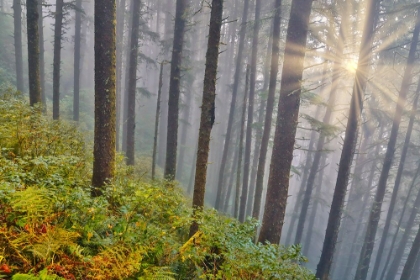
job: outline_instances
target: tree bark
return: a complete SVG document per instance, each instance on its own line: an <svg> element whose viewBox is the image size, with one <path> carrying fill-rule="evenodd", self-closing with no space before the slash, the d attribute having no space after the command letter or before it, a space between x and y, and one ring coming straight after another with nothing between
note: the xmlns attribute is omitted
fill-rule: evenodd
<svg viewBox="0 0 420 280"><path fill-rule="evenodd" d="M26 0L27 12L27 27L28 49L28 60L29 82L29 93L31 107L36 104L42 102L41 93L40 79L39 64L39 42L38 19L38 0Z"/></svg>
<svg viewBox="0 0 420 280"><path fill-rule="evenodd" d="M240 207L240 213L239 218L242 223L245 219L247 203L251 203L253 193L248 193L251 156L252 130L254 119L254 111L255 89L256 85L257 65L257 59L259 38L260 22L261 4L261 0L256 0L255 5L255 16L254 25L251 57L250 74L249 97L248 106L248 112L246 134L245 148L244 159L244 172L243 179L241 200Z"/></svg>
<svg viewBox="0 0 420 280"><path fill-rule="evenodd" d="M280 240L286 207L289 184L289 179L294 147L300 103L301 85L304 68L304 62L309 21L312 4L312 0L293 0L292 2L290 18L287 33L282 76L276 128L270 170L265 208L259 240L260 242L264 242L268 241L274 244L278 244Z"/></svg>
<svg viewBox="0 0 420 280"><path fill-rule="evenodd" d="M157 103L156 108L155 123L154 142L153 146L152 165L152 180L155 179L156 160L157 150L158 131L159 127L160 108L161 104L161 97L163 81L163 70L164 62L161 62L160 65L159 79L158 90Z"/></svg>
<svg viewBox="0 0 420 280"><path fill-rule="evenodd" d="M240 210L240 202L242 193L241 192L241 177L243 165L242 166L243 154L243 148L245 128L245 123L247 102L248 96L249 84L250 68L247 64L245 87L243 101L240 123L239 145L237 169L236 176L235 201L234 216L243 222L244 217L239 216L241 215Z"/></svg>
<svg viewBox="0 0 420 280"><path fill-rule="evenodd" d="M219 54L220 36L222 23L223 7L223 0L212 0L211 12L207 51L206 58L206 64L203 88L203 99L201 109L201 117L197 151L196 170L194 192L193 199L194 215L204 207L204 201L206 181L208 160L210 145L210 140L211 132L215 119L215 107L216 87L218 60ZM194 235L198 229L198 224L194 221L190 229L190 237Z"/></svg>
<svg viewBox="0 0 420 280"><path fill-rule="evenodd" d="M43 5L42 0L39 0L38 7L38 20L39 42L39 51L40 75L41 96L43 107L43 112L46 113L47 111L46 97L45 86L45 61L44 56L45 50L44 46L43 17Z"/></svg>
<svg viewBox="0 0 420 280"><path fill-rule="evenodd" d="M139 39L140 11L141 4L139 0L133 0L133 10L132 25L130 45L129 75L129 80L127 92L128 109L127 116L127 134L126 138L127 142L126 147L126 161L127 165L135 165L135 130L136 112L137 70L138 59Z"/></svg>
<svg viewBox="0 0 420 280"><path fill-rule="evenodd" d="M126 0L120 0L117 9L117 41L117 45L116 47L117 51L117 55L116 59L117 63L117 74L116 107L116 148L118 152L120 149L120 141L121 119L121 105L123 98L123 88L122 84L123 62L124 37L124 31L126 4Z"/></svg>
<svg viewBox="0 0 420 280"><path fill-rule="evenodd" d="M411 275L413 271L415 262L420 250L420 226L419 229L417 233L412 246L406 262L403 269L401 277L401 279L410 279Z"/></svg>
<svg viewBox="0 0 420 280"><path fill-rule="evenodd" d="M386 190L386 186L389 174L393 161L400 123L410 85L412 81L412 74L414 66L416 52L420 29L420 8L417 15L416 25L413 34L406 66L398 99L396 108L393 119L393 123L382 170L380 176L376 194L370 213L368 222L366 235L364 241L358 267L356 274L355 280L364 280L366 279L373 250L375 243L375 238L378 225L380 219L381 209ZM390 208L394 208L391 204Z"/></svg>
<svg viewBox="0 0 420 280"><path fill-rule="evenodd" d="M95 0L94 4L95 16L94 15L95 29L95 120L94 143L94 155L92 185L92 196L97 196L102 195L102 191L106 184L114 178L115 170L115 160L116 152L115 148L116 134L116 41L116 4L115 0Z"/></svg>
<svg viewBox="0 0 420 280"><path fill-rule="evenodd" d="M167 140L165 171L165 178L171 180L175 179L176 172L177 152L179 105L179 101L181 77L182 56L184 41L186 19L186 15L188 4L188 0L176 0L176 11L174 33L174 37L171 64L171 69L169 90L168 113Z"/></svg>
<svg viewBox="0 0 420 280"><path fill-rule="evenodd" d="M74 52L74 89L73 112L73 121L79 121L79 111L80 79L80 73L81 39L81 31L82 9L82 0L76 0L76 8L75 12L76 16L75 21L75 39Z"/></svg>
<svg viewBox="0 0 420 280"><path fill-rule="evenodd" d="M272 116L274 107L276 86L277 86L277 78L279 67L280 45L281 12L282 0L275 0L273 9L275 10L273 21L272 36L270 76L269 87L263 132L261 143L257 172L254 201L252 217L256 219L259 219L261 207L261 203L263 191L263 184L266 158L271 130Z"/></svg>
<svg viewBox="0 0 420 280"><path fill-rule="evenodd" d="M16 76L16 86L17 90L23 93L25 89L24 84L23 72L22 43L22 15L21 0L13 0L14 26L14 34L15 54ZM35 2L33 0L29 2Z"/></svg>
<svg viewBox="0 0 420 280"><path fill-rule="evenodd" d="M237 53L233 86L232 92L232 96L228 120L228 124L225 139L223 150L222 158L219 171L219 176L218 180L216 197L215 208L220 211L223 205L222 200L222 194L224 190L223 184L228 152L231 139L232 131L236 106L236 101L238 89L239 87L240 75L242 71L243 55L245 44L246 27L248 15L249 0L244 0L244 7L242 17L241 28L239 34L238 53Z"/></svg>
<svg viewBox="0 0 420 280"><path fill-rule="evenodd" d="M56 3L54 33L54 47L53 70L53 119L58 121L60 114L60 105L59 107L60 99L60 81L61 59L61 42L62 36L63 14L63 0L57 0Z"/></svg>
<svg viewBox="0 0 420 280"><path fill-rule="evenodd" d="M367 5L365 27L364 27L359 55L359 59L354 84L345 136L338 171L337 179L336 183L324 241L320 260L317 267L316 277L322 280L328 280L336 244L341 221L342 211L346 194L353 157L357 142L358 132L361 120L361 115L363 107L364 91L366 87L372 53L373 37L373 33L376 26L376 16L378 12L380 0L368 0Z"/></svg>

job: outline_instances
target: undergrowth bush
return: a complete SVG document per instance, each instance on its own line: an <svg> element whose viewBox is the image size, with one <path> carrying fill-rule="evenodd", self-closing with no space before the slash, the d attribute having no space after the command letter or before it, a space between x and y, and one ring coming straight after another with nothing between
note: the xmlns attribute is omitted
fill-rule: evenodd
<svg viewBox="0 0 420 280"><path fill-rule="evenodd" d="M299 264L306 261L297 246L287 247L271 245L254 244L252 240L257 224L252 220L242 223L219 214L213 210L205 210L199 218L200 231L188 240L188 234L192 210L189 206L190 202L175 183L164 181L151 181L147 173L148 160L143 160L136 168L128 168L119 160L117 176L112 184L108 185L102 197L94 198L90 197L91 153L84 145L83 138L72 125L62 122L50 121L42 116L39 108L31 108L17 96L7 93L0 98L0 278L53 280L58 279L314 279L313 275Z"/></svg>

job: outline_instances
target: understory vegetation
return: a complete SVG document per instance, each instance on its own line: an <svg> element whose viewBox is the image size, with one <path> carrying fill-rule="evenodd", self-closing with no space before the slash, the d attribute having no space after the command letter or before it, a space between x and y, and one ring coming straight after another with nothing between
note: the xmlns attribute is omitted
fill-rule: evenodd
<svg viewBox="0 0 420 280"><path fill-rule="evenodd" d="M301 255L299 246L286 247L273 245L254 244L253 239L257 225L256 221L249 220L243 224L232 218L220 215L214 210L206 209L199 219L200 231L188 240L188 235L192 212L189 199L184 196L182 189L170 182L160 180L150 181L150 159L141 159L135 167L129 168L119 159L116 178L106 189L103 197L92 198L90 194L91 167L92 159L90 145L86 144L85 137L74 125L63 121L52 121L42 115L39 108L30 107L21 97L11 92L5 92L0 99L0 278L13 279L314 279L314 275L300 265L307 260Z"/></svg>

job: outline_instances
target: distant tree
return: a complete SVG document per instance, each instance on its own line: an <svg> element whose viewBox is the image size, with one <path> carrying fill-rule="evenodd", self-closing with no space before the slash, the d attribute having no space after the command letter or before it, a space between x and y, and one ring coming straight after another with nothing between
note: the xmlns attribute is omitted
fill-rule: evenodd
<svg viewBox="0 0 420 280"><path fill-rule="evenodd" d="M73 112L73 121L79 121L79 106L80 84L80 73L81 51L81 37L82 15L82 0L76 0L76 4L75 15L76 13L75 21L74 56L74 89Z"/></svg>
<svg viewBox="0 0 420 280"><path fill-rule="evenodd" d="M39 41L39 51L40 75L41 95L43 106L44 113L46 113L47 109L46 99L45 82L45 61L44 56L45 52L44 43L44 36L43 27L44 29L43 20L43 1L39 0L38 7L38 12L39 16L38 19Z"/></svg>
<svg viewBox="0 0 420 280"><path fill-rule="evenodd" d="M54 47L53 70L53 119L58 120L60 116L60 83L61 57L61 53L62 43L61 45L62 38L63 16L63 7L64 3L63 0L56 0L55 20L54 31Z"/></svg>
<svg viewBox="0 0 420 280"><path fill-rule="evenodd" d="M136 111L137 69L138 60L139 38L140 12L141 5L140 4L140 0L133 0L132 13L133 11L132 22L132 26L130 44L129 77L128 76L129 81L127 91L128 109L127 114L127 122L126 151L127 165L134 165L135 161L135 127Z"/></svg>
<svg viewBox="0 0 420 280"><path fill-rule="evenodd" d="M215 121L215 105L216 89L217 73L221 30L223 10L223 0L212 0L207 52L206 55L206 65L203 89L203 99L201 109L201 117L197 152L196 169L193 202L194 211L200 211L204 206L204 201L207 172L208 160L210 145L210 141L211 131ZM194 235L198 229L198 224L194 222L191 226L190 231L190 236Z"/></svg>
<svg viewBox="0 0 420 280"><path fill-rule="evenodd" d="M188 4L188 0L176 0L176 6L175 23L171 65L171 69L169 89L168 114L167 137L166 162L165 163L165 178L172 180L175 178L176 173L177 151L178 130L179 108L179 102L181 78L182 55L183 51L186 20Z"/></svg>
<svg viewBox="0 0 420 280"><path fill-rule="evenodd" d="M115 171L115 158L116 154L115 147L116 136L115 127L116 115L115 117L116 103L116 4L115 0L95 0L94 4L95 38L95 122L94 145L94 157L92 183L92 196L98 196L102 194L102 190L106 183L113 179Z"/></svg>
<svg viewBox="0 0 420 280"><path fill-rule="evenodd" d="M393 161L397 141L398 133L406 102L406 97L409 91L413 76L414 64L416 57L417 45L419 40L420 26L420 9L418 13L415 26L405 69L397 103L393 119L393 123L382 169L379 180L374 202L371 209L367 227L367 230L362 249L356 274L355 280L365 280L369 269L370 262L374 247L376 234L380 218L382 205L386 191L388 177ZM394 205L390 205L392 212ZM392 201L395 205L396 198Z"/></svg>
<svg viewBox="0 0 420 280"><path fill-rule="evenodd" d="M123 85L122 81L123 65L123 59L124 37L124 29L126 9L126 0L119 0L117 8L117 47L116 45L117 51L117 55L116 59L117 63L117 88L116 92L117 96L116 107L116 148L118 152L120 149L120 141L121 119L121 105L123 98Z"/></svg>
<svg viewBox="0 0 420 280"><path fill-rule="evenodd" d="M156 159L157 153L158 136L159 124L160 114L161 100L163 81L163 67L165 63L161 61L160 66L159 78L158 87L158 92L156 108L155 121L154 141L153 145L152 160L152 179L155 179L155 175L156 165L157 157Z"/></svg>
<svg viewBox="0 0 420 280"><path fill-rule="evenodd" d="M420 249L420 225L410 251L406 262L403 269L400 280L401 279L410 279L411 276L413 271L416 260L418 257Z"/></svg>
<svg viewBox="0 0 420 280"><path fill-rule="evenodd" d="M243 55L245 44L246 27L248 15L249 0L245 0L244 5L239 36L238 50L236 58L235 70L231 101L230 106L228 122L223 151L218 180L216 197L215 208L219 210L223 207L223 203L222 194L224 192L223 188L224 174L226 167L227 158L229 150L229 146L231 141L232 130L235 113L237 93L238 91L241 73L243 70L242 66L243 64Z"/></svg>
<svg viewBox="0 0 420 280"><path fill-rule="evenodd" d="M273 10L275 11L273 20L272 37L272 44L271 49L270 76L267 103L265 114L264 126L260 148L255 190L253 210L252 216L259 220L263 190L263 183L266 159L271 129L272 116L275 102L275 94L277 83L277 78L279 67L280 45L281 10L282 0L275 0Z"/></svg>
<svg viewBox="0 0 420 280"><path fill-rule="evenodd" d="M33 105L42 102L41 96L41 92L39 66L39 44L38 21L38 0L26 0L27 14L27 26L28 48L28 60L29 82L29 90L30 104Z"/></svg>
<svg viewBox="0 0 420 280"><path fill-rule="evenodd" d="M309 21L312 4L312 0L292 0L290 18L287 33L282 76L276 128L269 177L265 208L259 240L261 242L270 242L277 245L280 241L285 212L288 193L289 179L293 154L298 118L300 104L301 84L304 68L304 62Z"/></svg>
<svg viewBox="0 0 420 280"><path fill-rule="evenodd" d="M16 87L19 92L24 92L24 86L23 69L22 46L22 13L21 0L13 0L13 4L14 26L14 34L15 54L16 76Z"/></svg>
<svg viewBox="0 0 420 280"><path fill-rule="evenodd" d="M250 70L249 100L248 105L248 113L246 135L245 147L244 162L244 171L240 209L239 220L244 221L245 219L247 203L251 203L253 195L253 191L249 194L249 178L251 159L252 130L254 123L254 110L255 90L256 86L257 66L257 59L259 39L260 24L261 4L261 0L256 0L255 5L255 14L253 35L252 48ZM252 187L251 190L255 189Z"/></svg>
<svg viewBox="0 0 420 280"><path fill-rule="evenodd" d="M366 17L359 54L359 59L353 86L353 90L345 135L335 188L325 236L320 260L318 264L316 276L322 280L325 280L329 278L330 271L341 221L342 209L343 209L352 161L357 142L358 132L361 120L361 115L363 107L364 92L367 84L367 77L372 54L373 34L376 24L376 17L379 7L380 0L368 0Z"/></svg>

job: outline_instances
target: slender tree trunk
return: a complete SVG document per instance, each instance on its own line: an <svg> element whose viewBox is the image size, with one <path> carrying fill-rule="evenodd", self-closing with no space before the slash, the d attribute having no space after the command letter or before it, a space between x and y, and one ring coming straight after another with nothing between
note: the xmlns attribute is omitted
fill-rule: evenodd
<svg viewBox="0 0 420 280"><path fill-rule="evenodd" d="M239 154L239 150L237 147L234 151L233 160L231 166L230 173L227 185L227 192L225 200L224 198L223 212L226 214L229 208L229 204L231 203L231 199L233 187L233 181L235 177L236 173L235 170L237 170L238 160ZM239 141L239 137L237 137L238 139ZM236 195L235 193L235 197L236 199ZM233 211L235 210L233 207ZM235 213L233 213L234 217Z"/></svg>
<svg viewBox="0 0 420 280"><path fill-rule="evenodd" d="M210 140L211 132L215 119L215 107L216 87L218 60L219 54L220 36L222 23L223 7L223 0L212 0L211 13L206 60L205 74L203 88L203 99L201 109L201 117L198 144L197 152L196 169L194 192L193 199L194 215L204 207L204 203L206 180L208 160L210 145ZM190 237L194 235L198 229L198 224L194 221L190 229Z"/></svg>
<svg viewBox="0 0 420 280"><path fill-rule="evenodd" d="M416 280L420 279L420 254L418 254L414 267L413 271L412 271L410 280Z"/></svg>
<svg viewBox="0 0 420 280"><path fill-rule="evenodd" d="M46 97L45 86L45 62L44 55L45 51L44 47L43 16L43 5L42 0L39 0L38 7L38 16L39 14L38 20L39 42L39 48L40 54L39 52L40 74L41 98L42 100L44 113L48 112L47 111Z"/></svg>
<svg viewBox="0 0 420 280"><path fill-rule="evenodd" d="M389 235L389 231L392 220L393 213L397 199L399 189L401 181L407 154L410 143L412 131L417 111L418 101L420 94L420 80L418 84L415 98L413 102L409 123L407 129L406 136L402 150L399 164L395 180L394 187L391 199L389 206L386 221L383 230L382 236L375 261L374 269L372 275L372 279L376 279L379 272L380 267L383 253L388 235Z"/></svg>
<svg viewBox="0 0 420 280"><path fill-rule="evenodd" d="M100 196L106 183L114 178L115 170L115 159L116 153L115 149L116 133L116 40L116 4L115 0L95 0L94 4L95 38L95 122L94 145L94 155L92 185L92 196Z"/></svg>
<svg viewBox="0 0 420 280"><path fill-rule="evenodd" d="M193 194L194 185L195 175L195 169L196 165L193 163L196 163L197 158L197 154L198 142L194 150L194 155L193 160L191 165L190 176L188 187L188 194Z"/></svg>
<svg viewBox="0 0 420 280"><path fill-rule="evenodd" d="M398 235L406 212L409 201L411 197L411 194L415 186L415 183L418 176L420 172L420 165L419 163L417 169L416 173L413 178L407 195L403 205L403 209L398 222L396 229L397 229L393 237L387 258L385 263L384 268L381 274L381 278L379 279L385 279L385 275L387 270L389 270L391 275L388 276L393 277L395 278L395 273L392 272L389 266L389 261L390 263L392 253L394 252L394 248L396 241ZM417 215L417 209L416 211L413 207L412 212L409 221L411 220L411 217L415 217L416 213ZM400 262L399 260L394 259L395 266L393 263L393 266L398 267ZM398 247L404 249L405 245L404 243L403 246ZM396 253L399 255L400 249L398 249ZM401 241L405 239L404 236L403 238L400 242L402 245ZM412 213L414 212L415 214Z"/></svg>
<svg viewBox="0 0 420 280"><path fill-rule="evenodd" d="M414 66L416 52L420 29L420 8L418 11L415 29L414 28L413 36L407 60L407 64L402 83L393 120L393 124L382 169L374 202L373 203L368 222L367 230L356 274L355 280L364 280L366 279L375 242L375 238L378 225L380 219L381 209L386 190L387 181L392 164L394 156L398 133L406 98L412 79L412 73ZM393 206L392 203L390 206L392 211Z"/></svg>
<svg viewBox="0 0 420 280"><path fill-rule="evenodd" d="M224 177L227 159L231 137L236 105L236 101L243 61L243 55L245 44L246 27L248 15L249 0L244 0L244 8L243 10L241 28L239 34L238 53L237 53L233 86L232 95L228 120L227 132L226 133L219 173L215 206L216 210L221 210L222 206L223 206L222 199Z"/></svg>
<svg viewBox="0 0 420 280"><path fill-rule="evenodd" d="M190 124L189 122L190 112L192 106L193 98L192 94L190 92L190 96L185 96L185 98L187 102L186 107L184 108L182 120L183 122L181 133L180 145L178 162L177 164L176 179L181 182L182 181L184 165L184 159L186 151L186 145L188 134L188 128Z"/></svg>
<svg viewBox="0 0 420 280"><path fill-rule="evenodd" d="M252 49L250 71L249 99L248 106L248 113L246 133L245 151L244 158L244 172L243 179L242 192L240 206L240 211L239 220L243 222L245 219L247 202L250 204L254 193L248 193L251 156L252 130L254 119L254 111L255 89L256 85L257 65L257 59L259 38L260 22L261 4L261 0L256 0L255 5L255 17L253 35Z"/></svg>
<svg viewBox="0 0 420 280"><path fill-rule="evenodd" d="M316 277L322 280L328 279L333 259L340 226L342 213L353 157L357 142L358 132L361 120L361 115L363 107L364 91L366 87L372 53L373 35L376 25L376 16L378 12L380 0L369 0L367 3L365 26L363 32L359 55L359 59L354 84L345 136L339 165L337 178L330 212L320 260L317 268Z"/></svg>
<svg viewBox="0 0 420 280"><path fill-rule="evenodd" d="M75 14L76 12L75 27L75 34L74 57L74 89L73 112L73 121L79 121L79 105L80 83L80 59L81 53L80 55L81 49L81 27L82 5L82 0L76 0L76 9Z"/></svg>
<svg viewBox="0 0 420 280"><path fill-rule="evenodd" d="M54 38L54 47L53 70L53 119L58 121L60 114L60 110L59 106L60 100L60 81L61 59L61 42L62 36L63 14L63 0L57 0L56 3L55 17Z"/></svg>
<svg viewBox="0 0 420 280"><path fill-rule="evenodd" d="M260 150L263 133L263 125L265 114L265 110L267 106L267 100L260 96L260 100L258 116L258 124L255 130L255 142L253 160L250 181L250 187L248 200L247 205L247 216L252 216L255 194L255 188L257 172ZM268 90L270 75L271 50L272 48L272 28L269 36L270 36L267 48L267 52L266 57L264 64L264 69L263 73L264 77L264 83L262 91L265 94Z"/></svg>
<svg viewBox="0 0 420 280"><path fill-rule="evenodd" d="M277 86L277 78L279 67L280 45L281 12L282 0L275 0L273 9L275 11L273 20L272 37L272 44L270 74L269 88L267 100L267 105L265 113L265 119L258 164L255 191L253 210L252 216L256 219L259 219L261 207L261 203L263 191L263 185L265 168L268 146L271 130L272 116L274 107L276 86Z"/></svg>
<svg viewBox="0 0 420 280"><path fill-rule="evenodd" d="M155 179L156 160L157 148L158 133L159 125L160 109L163 80L163 70L164 62L161 62L160 65L159 80L158 89L158 93L156 109L155 122L154 142L153 149L153 154L152 159L153 157L152 164L152 179Z"/></svg>
<svg viewBox="0 0 420 280"><path fill-rule="evenodd" d="M127 165L135 165L135 126L136 112L137 70L138 59L139 39L140 11L141 4L139 0L133 0L133 11L131 37L130 43L131 45L130 49L129 72L129 82L127 92L128 107L127 124L127 133L126 140L127 138L126 151Z"/></svg>
<svg viewBox="0 0 420 280"><path fill-rule="evenodd" d="M246 75L246 79L242 111L240 122L240 127L241 127L240 131L239 140L239 150L236 176L235 201L235 205L234 216L243 222L243 217L240 217L241 183L241 177L243 165L242 166L243 152L243 147L245 128L245 123L247 102L248 96L249 84L250 68L248 64L247 66Z"/></svg>
<svg viewBox="0 0 420 280"><path fill-rule="evenodd" d="M40 79L39 64L39 43L38 20L38 0L26 0L27 14L27 28L28 50L28 59L29 81L29 91L30 103L32 107L34 104L42 102L41 93ZM22 86L23 84L23 77L22 79Z"/></svg>
<svg viewBox="0 0 420 280"><path fill-rule="evenodd" d="M186 20L186 15L188 4L188 0L177 0L176 5L175 25L173 47L172 51L171 70L169 90L168 113L167 142L165 170L165 178L172 180L175 178L176 171L177 153L178 124L179 110L179 101L181 77L182 54L183 50Z"/></svg>
<svg viewBox="0 0 420 280"><path fill-rule="evenodd" d="M23 70L22 46L22 15L21 0L13 0L14 22L14 35L15 53L16 75L16 86L17 90L23 93L25 89L24 85ZM33 0L29 2L37 2Z"/></svg>
<svg viewBox="0 0 420 280"><path fill-rule="evenodd" d="M420 250L420 225L417 233L410 251L402 272L401 279L408 279L410 278L413 271L415 262Z"/></svg>
<svg viewBox="0 0 420 280"><path fill-rule="evenodd" d="M123 99L122 75L123 71L123 65L124 33L125 16L126 4L126 0L120 0L117 9L117 47L116 45L117 51L117 55L116 59L117 63L117 86L116 95L117 93L116 102L116 148L118 152L120 148L120 140L121 118L121 102Z"/></svg>

